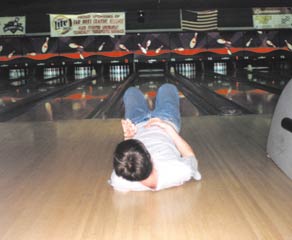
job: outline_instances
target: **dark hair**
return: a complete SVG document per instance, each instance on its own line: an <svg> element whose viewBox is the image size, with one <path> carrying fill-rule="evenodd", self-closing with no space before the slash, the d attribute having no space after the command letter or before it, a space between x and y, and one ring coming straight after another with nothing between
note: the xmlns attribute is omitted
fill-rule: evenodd
<svg viewBox="0 0 292 240"><path fill-rule="evenodd" d="M130 181L140 181L146 179L150 174L152 170L152 164L150 154L141 141L134 139L130 139L121 142L118 144L114 152L113 162L113 166L115 171L117 175L122 177Z"/></svg>

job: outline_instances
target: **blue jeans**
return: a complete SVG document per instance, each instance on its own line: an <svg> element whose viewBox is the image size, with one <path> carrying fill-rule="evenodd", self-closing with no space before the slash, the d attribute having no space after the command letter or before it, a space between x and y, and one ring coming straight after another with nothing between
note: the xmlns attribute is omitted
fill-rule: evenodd
<svg viewBox="0 0 292 240"><path fill-rule="evenodd" d="M138 89L134 87L131 87L127 89L123 97L125 108L125 118L131 120L135 124L149 120L150 118L154 118L156 117L173 123L179 132L181 124L181 119L179 107L179 97L177 88L173 84L166 83L161 86L158 90L156 97L155 108L152 112L149 108L142 92Z"/></svg>

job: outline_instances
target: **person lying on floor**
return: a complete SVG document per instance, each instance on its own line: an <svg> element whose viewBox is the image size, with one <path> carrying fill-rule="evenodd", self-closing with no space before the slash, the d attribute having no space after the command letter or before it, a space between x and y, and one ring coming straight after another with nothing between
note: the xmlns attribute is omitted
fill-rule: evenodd
<svg viewBox="0 0 292 240"><path fill-rule="evenodd" d="M177 88L173 84L165 83L159 89L156 98L154 111L149 109L143 94L140 90L134 87L128 88L124 95L123 99L125 107L125 119L121 120L124 136L124 140L118 144L114 152L113 161L113 170L109 182L115 190L122 191L145 191L149 190L154 191L181 185L192 178L196 180L201 180L201 175L198 169L198 162L191 147L179 134L181 122L179 107L179 96Z"/></svg>

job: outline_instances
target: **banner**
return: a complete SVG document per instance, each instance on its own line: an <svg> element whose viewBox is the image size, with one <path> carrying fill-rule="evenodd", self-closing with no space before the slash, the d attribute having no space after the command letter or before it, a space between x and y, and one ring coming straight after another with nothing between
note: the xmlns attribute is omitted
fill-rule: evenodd
<svg viewBox="0 0 292 240"><path fill-rule="evenodd" d="M292 14L292 9L289 7L265 7L261 8L252 8L253 14L257 15L260 14Z"/></svg>
<svg viewBox="0 0 292 240"><path fill-rule="evenodd" d="M253 24L254 28L259 29L275 29L286 28L291 29L292 27L292 14L262 14L258 15L253 15Z"/></svg>
<svg viewBox="0 0 292 240"><path fill-rule="evenodd" d="M50 15L51 36L54 37L77 36L100 35L125 35L125 12L108 12L106 13L90 13L75 15L51 14Z"/></svg>
<svg viewBox="0 0 292 240"><path fill-rule="evenodd" d="M26 20L25 16L14 16L12 17L0 17L0 35L24 35L26 32L26 28L25 24Z"/></svg>

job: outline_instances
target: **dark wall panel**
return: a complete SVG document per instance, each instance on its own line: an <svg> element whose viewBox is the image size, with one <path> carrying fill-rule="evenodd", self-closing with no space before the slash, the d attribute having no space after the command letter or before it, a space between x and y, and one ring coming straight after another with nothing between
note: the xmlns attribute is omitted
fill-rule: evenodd
<svg viewBox="0 0 292 240"><path fill-rule="evenodd" d="M229 27L235 28L238 27L248 27L252 28L253 26L252 13L252 9L250 8L243 8L239 9L234 8L228 9L219 9L218 12L218 27L224 28Z"/></svg>
<svg viewBox="0 0 292 240"><path fill-rule="evenodd" d="M26 16L26 31L28 34L33 33L49 33L50 31L49 15L45 14L39 14L35 13Z"/></svg>
<svg viewBox="0 0 292 240"><path fill-rule="evenodd" d="M127 30L144 29L152 30L167 29L176 29L180 28L180 11L178 10L161 10L157 9L159 10L144 10L144 22L139 22L137 11L130 11L126 13L126 23L127 21L126 28Z"/></svg>

